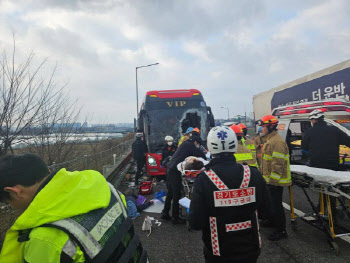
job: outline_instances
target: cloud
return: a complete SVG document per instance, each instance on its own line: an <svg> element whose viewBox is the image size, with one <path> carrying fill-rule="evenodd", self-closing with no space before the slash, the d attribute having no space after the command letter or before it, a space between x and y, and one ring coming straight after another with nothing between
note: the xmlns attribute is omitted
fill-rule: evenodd
<svg viewBox="0 0 350 263"><path fill-rule="evenodd" d="M115 122L131 122L136 115L135 67L158 62L158 66L139 69L139 87L140 101L147 90L161 89L200 88L216 117L226 117L226 112L219 107L229 107L232 115L252 111L252 95L340 62L349 58L350 23L347 17L350 12L350 4L347 0L331 1L308 1L278 2L270 0L240 1L181 0L175 1L77 0L73 1L45 0L21 0L17 1L4 0L0 2L0 49L10 50L12 43L12 33L15 33L19 60L34 49L38 60L49 57L48 69L58 63L57 80L60 83L70 82L67 87L72 97L77 98L85 106L83 113L94 112L94 121Z"/></svg>

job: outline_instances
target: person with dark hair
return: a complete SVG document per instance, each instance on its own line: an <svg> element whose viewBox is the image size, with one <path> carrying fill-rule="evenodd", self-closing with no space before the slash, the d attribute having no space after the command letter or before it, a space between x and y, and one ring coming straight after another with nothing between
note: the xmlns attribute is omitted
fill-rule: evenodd
<svg viewBox="0 0 350 263"><path fill-rule="evenodd" d="M182 184L181 175L176 166L190 156L201 157L206 160L206 156L200 148L201 138L198 136L192 136L190 140L184 141L179 148L178 148L170 161L167 166L167 186L168 190L163 211L161 217L163 219L171 219L169 213L171 207L172 213L172 220L173 224L185 223L186 221L182 218L179 217L179 202L181 195Z"/></svg>
<svg viewBox="0 0 350 263"><path fill-rule="evenodd" d="M139 184L139 179L141 176L142 175L144 166L145 166L146 160L147 146L144 140L143 139L143 134L139 132L136 135L136 140L133 142L132 147L132 154L133 158L136 162L137 169L135 177L135 183L136 185Z"/></svg>
<svg viewBox="0 0 350 263"><path fill-rule="evenodd" d="M136 207L138 212L141 212L146 209L154 203L152 200L148 201L144 197L144 202L139 202L138 200L139 198L140 197L135 194L133 189L127 189L125 192L125 196L126 202L130 201L134 203Z"/></svg>
<svg viewBox="0 0 350 263"><path fill-rule="evenodd" d="M288 237L286 230L286 219L284 209L282 202L283 194L283 187L291 186L291 177L289 155L289 150L286 143L278 133L277 130L278 121L276 116L270 115L265 115L259 122L259 126L262 126L262 132L266 141L263 147L262 153L263 152L261 168L262 174L268 185L272 201L272 217L267 219L262 223L262 227L273 227L277 229L267 238L271 241L277 241Z"/></svg>
<svg viewBox="0 0 350 263"><path fill-rule="evenodd" d="M234 155L238 148L238 142L235 133L229 127L223 126L221 127L215 127L209 132L207 140L208 147L213 159L205 166L205 170L198 175L194 183L194 188L191 197L188 220L191 227L195 230L202 230L202 238L204 245L204 252L205 262L210 263L230 262L245 263L256 263L260 253L261 247L261 240L259 229L258 214L268 216L270 213L270 204L269 195L266 184L260 172L255 168L244 165L238 164Z"/></svg>
<svg viewBox="0 0 350 263"><path fill-rule="evenodd" d="M7 232L0 256L0 262L22 263L43 262L49 263L60 262L107 262L125 257L137 262L147 262L147 254L138 241L133 229L132 220L127 217L126 204L124 196L119 194L113 186L109 184L99 172L91 170L70 172L63 168L57 172L52 173L40 157L32 154L23 154L21 155L11 155L0 158L0 202L8 203L13 207L23 211L21 215ZM123 253L130 249L130 254Z"/></svg>
<svg viewBox="0 0 350 263"><path fill-rule="evenodd" d="M204 166L203 162L197 159L198 158L193 158L193 160L187 164L184 168L186 170L201 170Z"/></svg>

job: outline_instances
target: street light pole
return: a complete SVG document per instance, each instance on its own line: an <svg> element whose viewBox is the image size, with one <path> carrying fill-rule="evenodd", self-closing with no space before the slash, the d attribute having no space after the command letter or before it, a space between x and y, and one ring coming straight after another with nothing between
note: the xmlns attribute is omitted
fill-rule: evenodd
<svg viewBox="0 0 350 263"><path fill-rule="evenodd" d="M229 108L224 107L220 107L227 110L228 112L228 121L229 119Z"/></svg>
<svg viewBox="0 0 350 263"><path fill-rule="evenodd" d="M137 107L137 112L136 119L138 119L138 78L137 71L138 67L136 67L136 93Z"/></svg>
<svg viewBox="0 0 350 263"><path fill-rule="evenodd" d="M137 108L137 112L136 119L138 116L139 110L138 95L138 69L141 68L148 67L156 65L159 65L159 63L154 63L152 64L141 66L136 67L136 92Z"/></svg>

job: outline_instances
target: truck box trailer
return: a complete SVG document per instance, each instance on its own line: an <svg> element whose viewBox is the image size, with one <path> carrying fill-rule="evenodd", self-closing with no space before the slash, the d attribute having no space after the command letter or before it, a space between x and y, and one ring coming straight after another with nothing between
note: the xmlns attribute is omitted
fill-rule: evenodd
<svg viewBox="0 0 350 263"><path fill-rule="evenodd" d="M277 87L258 94L253 97L254 116L256 121L257 120L261 119L264 115L271 114L272 110L278 107L299 104L307 102L312 102L324 100L341 99L349 100L350 94L350 60L347 60L338 64L290 82Z"/></svg>

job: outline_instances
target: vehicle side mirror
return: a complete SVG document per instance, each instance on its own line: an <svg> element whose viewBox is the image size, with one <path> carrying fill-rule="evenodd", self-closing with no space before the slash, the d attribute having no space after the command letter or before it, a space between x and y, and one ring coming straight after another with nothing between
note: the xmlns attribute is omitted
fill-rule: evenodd
<svg viewBox="0 0 350 263"><path fill-rule="evenodd" d="M207 107L207 114L209 118L209 121L210 127L215 127L215 122L214 117L211 110L211 107Z"/></svg>

